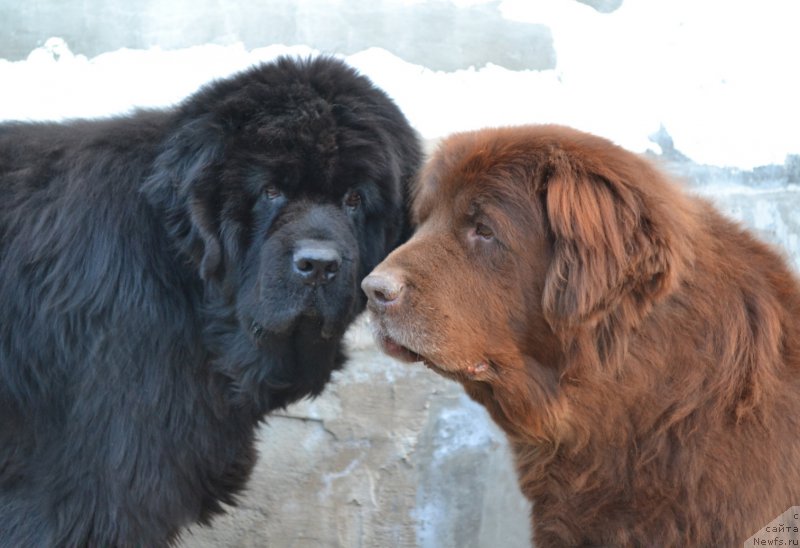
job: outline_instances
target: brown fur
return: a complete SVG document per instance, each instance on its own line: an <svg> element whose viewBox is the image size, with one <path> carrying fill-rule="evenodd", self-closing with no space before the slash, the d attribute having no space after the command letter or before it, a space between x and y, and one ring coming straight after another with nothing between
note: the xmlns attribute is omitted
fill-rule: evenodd
<svg viewBox="0 0 800 548"><path fill-rule="evenodd" d="M486 130L454 135L444 142L423 171L413 206L419 229L412 239L392 253L364 282L378 336L387 352L410 361L421 360L439 373L457 379L507 433L516 457L522 491L532 502L535 545L691 546L739 544L800 499L800 285L778 253L715 211L707 202L686 194L647 161L600 138L560 126L529 126Z"/></svg>

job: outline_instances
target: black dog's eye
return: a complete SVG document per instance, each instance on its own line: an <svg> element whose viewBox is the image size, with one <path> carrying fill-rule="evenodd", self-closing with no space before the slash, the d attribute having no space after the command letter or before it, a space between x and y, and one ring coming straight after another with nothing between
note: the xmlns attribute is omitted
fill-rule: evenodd
<svg viewBox="0 0 800 548"><path fill-rule="evenodd" d="M350 208L355 209L361 205L362 199L361 195L358 191L352 190L346 194L344 201L345 205Z"/></svg>
<svg viewBox="0 0 800 548"><path fill-rule="evenodd" d="M475 234L486 240L493 239L494 235L493 231L486 225L482 223L478 222L475 226Z"/></svg>
<svg viewBox="0 0 800 548"><path fill-rule="evenodd" d="M280 197L282 194L280 190L277 186L273 185L267 185L263 191L264 195L270 200L274 200Z"/></svg>

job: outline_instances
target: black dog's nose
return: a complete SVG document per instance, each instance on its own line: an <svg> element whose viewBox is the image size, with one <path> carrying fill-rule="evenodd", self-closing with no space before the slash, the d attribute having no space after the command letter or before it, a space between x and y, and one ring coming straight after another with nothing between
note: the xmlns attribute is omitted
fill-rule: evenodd
<svg viewBox="0 0 800 548"><path fill-rule="evenodd" d="M389 305L396 302L403 291L404 285L400 279L390 273L381 273L373 272L364 279L361 285L362 289L368 297L371 308L377 308L382 309Z"/></svg>
<svg viewBox="0 0 800 548"><path fill-rule="evenodd" d="M302 240L297 243L293 256L293 271L308 285L319 285L324 284L334 279L339 271L342 261L340 253L333 247L332 243L319 240Z"/></svg>

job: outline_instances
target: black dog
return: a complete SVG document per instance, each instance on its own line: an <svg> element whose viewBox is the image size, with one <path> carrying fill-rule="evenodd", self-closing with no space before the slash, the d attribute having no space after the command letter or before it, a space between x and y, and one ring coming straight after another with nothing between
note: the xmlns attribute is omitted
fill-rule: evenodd
<svg viewBox="0 0 800 548"><path fill-rule="evenodd" d="M206 521L242 489L255 462L254 430L266 413L303 397L317 395L344 359L340 344L345 329L365 304L358 282L405 236L407 185L422 158L417 137L393 102L367 79L333 58L300 61L283 58L205 87L176 108L101 121L0 125L0 546L163 545L174 541L183 525Z"/></svg>

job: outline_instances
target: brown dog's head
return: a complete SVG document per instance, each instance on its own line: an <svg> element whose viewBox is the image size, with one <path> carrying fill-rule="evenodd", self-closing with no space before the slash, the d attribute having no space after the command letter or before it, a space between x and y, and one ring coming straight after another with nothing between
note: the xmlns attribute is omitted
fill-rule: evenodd
<svg viewBox="0 0 800 548"><path fill-rule="evenodd" d="M678 228L689 221L674 218L689 206L669 208L675 192L647 162L605 140L556 125L492 129L454 135L443 142L422 173L412 205L418 232L404 245L397 249L363 281L377 337L386 352L405 361L422 361L437 372L458 380L512 434L544 436L560 407L559 398L563 385L575 382L588 370L601 371L615 367L625 349L626 336L645 316L656 301L674 287L685 258L676 255Z"/></svg>

